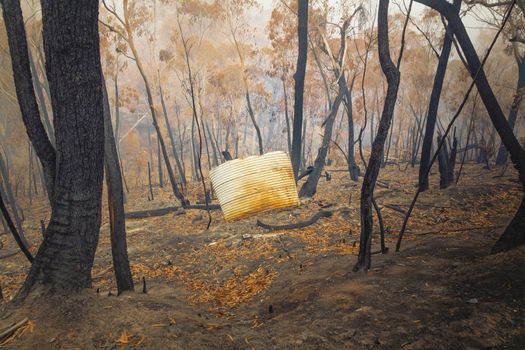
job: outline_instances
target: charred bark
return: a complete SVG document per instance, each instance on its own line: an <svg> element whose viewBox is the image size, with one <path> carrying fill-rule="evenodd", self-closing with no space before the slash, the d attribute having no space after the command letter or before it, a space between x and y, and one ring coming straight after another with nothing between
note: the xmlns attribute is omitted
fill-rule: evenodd
<svg viewBox="0 0 525 350"><path fill-rule="evenodd" d="M104 153L109 215L111 248L114 271L117 285L118 295L124 291L134 290L134 286L130 268L127 249L124 204L124 193L119 158L112 126L110 108L105 83L103 82L102 88L104 99Z"/></svg>
<svg viewBox="0 0 525 350"><path fill-rule="evenodd" d="M305 74L306 70L308 46L308 0L298 0L298 52L296 70L294 75L295 85L293 125L292 148L291 160L294 174L296 179L301 167L301 153L303 114L303 101Z"/></svg>
<svg viewBox="0 0 525 350"><path fill-rule="evenodd" d="M40 285L52 292L70 293L91 286L91 271L98 241L101 216L101 205L104 152L104 140L102 74L100 62L98 22L98 2L83 0L72 2L68 0L42 0L42 7L44 47L46 59L46 71L49 83L55 124L57 160L55 190L51 219L46 230L46 236L38 251L23 288L21 296L32 290L36 285Z"/></svg>
<svg viewBox="0 0 525 350"><path fill-rule="evenodd" d="M521 58L518 62L518 78L516 90L515 99L511 107L510 114L509 112L508 122L511 128L514 130L515 125L517 117L519 110L521 97L520 94L522 90L525 86L525 58ZM503 165L507 162L508 158L508 153L503 143L500 146L496 159L496 165Z"/></svg>
<svg viewBox="0 0 525 350"><path fill-rule="evenodd" d="M360 173L360 169L357 165L355 158L355 141L353 116L352 101L352 89L354 85L355 79L355 74L351 81L350 87L348 87L345 80L345 99L344 97L345 108L347 112L348 132L348 144L347 163L350 176L353 181L357 181Z"/></svg>
<svg viewBox="0 0 525 350"><path fill-rule="evenodd" d="M285 124L286 122L287 143L287 147L289 155L291 156L292 152L292 135L291 126L288 108L288 97L285 79L283 76L281 79L283 88L284 100Z"/></svg>
<svg viewBox="0 0 525 350"><path fill-rule="evenodd" d="M492 253L497 253L507 251L511 249L525 244L525 196L522 200L520 205L512 220L505 229L503 233L497 241L492 248Z"/></svg>
<svg viewBox="0 0 525 350"><path fill-rule="evenodd" d="M419 173L419 185L422 191L428 190L428 176L425 176L430 162L431 155L431 151L440 99L442 89L451 50L453 38L452 28L448 24L443 43L443 47L440 55L438 64L434 78L434 82L430 98L426 123L425 134L421 154L421 159ZM461 0L454 0L454 5L455 13L457 14L461 6Z"/></svg>
<svg viewBox="0 0 525 350"><path fill-rule="evenodd" d="M177 166L177 170L179 173L180 180L184 188L186 185L186 177L182 168L182 164L180 160L179 156L182 157L182 153L177 152L177 146L176 148L175 138L173 135L173 131L171 127L171 124L168 118L168 112L166 108L166 104L164 100L164 91L162 90L162 86L159 81L160 103L162 106L162 111L164 115L164 121L166 124L166 129L168 129L168 135L170 139L171 147L171 151L175 160L175 165Z"/></svg>
<svg viewBox="0 0 525 350"><path fill-rule="evenodd" d="M371 250L373 223L373 193L379 172L384 146L388 133L394 112L400 80L400 72L390 57L388 31L388 12L389 0L380 0L378 11L378 44L379 58L382 70L387 80L388 85L382 114L379 123L378 130L372 145L372 149L367 168L365 173L361 190L361 198L360 202L361 208L361 227L360 244L358 260L353 270L356 271L366 271L370 268L371 262Z"/></svg>
<svg viewBox="0 0 525 350"><path fill-rule="evenodd" d="M16 92L21 113L27 134L43 166L46 182L47 191L51 203L53 198L56 167L56 153L54 148L49 139L41 120L33 86L33 79L31 73L28 47L22 14L19 0L1 0L4 22L6 27Z"/></svg>
<svg viewBox="0 0 525 350"><path fill-rule="evenodd" d="M344 94L344 90L340 89L339 94L333 103L330 111L325 123L325 129L321 146L318 151L318 154L314 162L313 170L307 180L302 186L299 193L299 197L312 197L316 192L317 186L325 164L328 151L330 145L330 141L332 137L333 127L339 107L343 99Z"/></svg>
<svg viewBox="0 0 525 350"><path fill-rule="evenodd" d="M440 177L440 188L443 189L447 188L453 182L453 178L450 180L450 173L453 169L451 162L450 156L447 144L445 142L438 155L438 161ZM437 140L437 144L440 144L442 136L438 135Z"/></svg>

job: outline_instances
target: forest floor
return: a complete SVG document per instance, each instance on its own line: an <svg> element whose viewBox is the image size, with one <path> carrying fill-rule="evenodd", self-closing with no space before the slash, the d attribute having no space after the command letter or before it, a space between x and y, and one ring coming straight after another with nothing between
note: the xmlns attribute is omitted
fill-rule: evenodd
<svg viewBox="0 0 525 350"><path fill-rule="evenodd" d="M525 349L525 247L490 256L490 249L517 207L521 194L514 171L509 168L501 178L501 169L485 170L480 165L468 164L458 185L439 191L437 173L431 176L431 189L420 196L400 253L394 253L395 242L405 210L415 190L417 168L400 169L390 165L381 175L376 197L384 216L389 254L373 254L372 269L368 274L350 272L356 260L359 236L359 184L351 183L346 172L331 169L332 181L321 180L318 192L313 199L303 200L300 207L266 213L247 219L225 224L220 212L214 212L211 228L206 230L206 211L188 210L146 219L127 220L128 245L136 292L117 296L111 267L111 256L107 218L103 222L94 270L94 287L68 299L32 296L19 306L11 302L27 273L28 265L21 254L0 260L0 283L5 297L0 312L0 331L25 317L30 320L2 346L7 349L339 349ZM177 205L167 187L155 189L155 201L148 201L146 189L133 189L127 200L127 212ZM50 217L43 197L31 204L22 201L25 217L24 228L35 252L40 236L40 220ZM308 218L321 209L333 211L333 215L303 229L269 232L256 226L256 219L269 223L287 223ZM2 255L15 250L11 237L2 234ZM199 187L189 189L190 199L195 200ZM142 293L142 276L146 280L147 294Z"/></svg>

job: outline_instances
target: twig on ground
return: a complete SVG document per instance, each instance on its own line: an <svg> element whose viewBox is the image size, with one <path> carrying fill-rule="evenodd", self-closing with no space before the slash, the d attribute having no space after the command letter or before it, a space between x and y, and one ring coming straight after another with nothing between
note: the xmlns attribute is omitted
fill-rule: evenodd
<svg viewBox="0 0 525 350"><path fill-rule="evenodd" d="M277 239L279 242L281 246L281 247L285 253L286 253L289 259L292 260L292 257L289 251L285 246L282 240L281 239L280 235L276 235Z"/></svg>
<svg viewBox="0 0 525 350"><path fill-rule="evenodd" d="M0 342L2 342L8 337L12 334L18 329L27 323L30 320L27 318L25 318L11 326L0 332Z"/></svg>
<svg viewBox="0 0 525 350"><path fill-rule="evenodd" d="M112 270L113 266L110 266L96 274L92 277L92 280L97 279L101 277L107 273L108 272Z"/></svg>

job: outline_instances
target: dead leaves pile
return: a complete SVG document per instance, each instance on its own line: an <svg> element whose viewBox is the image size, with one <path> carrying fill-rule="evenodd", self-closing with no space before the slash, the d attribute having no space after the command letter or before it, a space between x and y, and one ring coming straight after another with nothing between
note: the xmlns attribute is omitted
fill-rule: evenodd
<svg viewBox="0 0 525 350"><path fill-rule="evenodd" d="M229 307L234 307L249 300L270 286L278 274L275 270L270 267L259 266L256 270L250 273L246 276L238 275L234 275L222 283L212 283L202 280L191 280L187 281L188 286L193 290L199 292L190 298L193 303L211 302L220 307L224 306Z"/></svg>

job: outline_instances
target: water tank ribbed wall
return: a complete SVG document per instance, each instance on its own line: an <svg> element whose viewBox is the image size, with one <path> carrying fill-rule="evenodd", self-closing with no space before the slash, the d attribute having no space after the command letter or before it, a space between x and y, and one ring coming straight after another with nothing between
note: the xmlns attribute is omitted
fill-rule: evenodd
<svg viewBox="0 0 525 350"><path fill-rule="evenodd" d="M247 217L256 213L274 209L296 206L300 204L294 179L291 163L287 154L279 151L267 153L261 156L251 156L244 159L237 159L226 162L215 168L211 172L211 181L225 218L228 221Z"/></svg>

